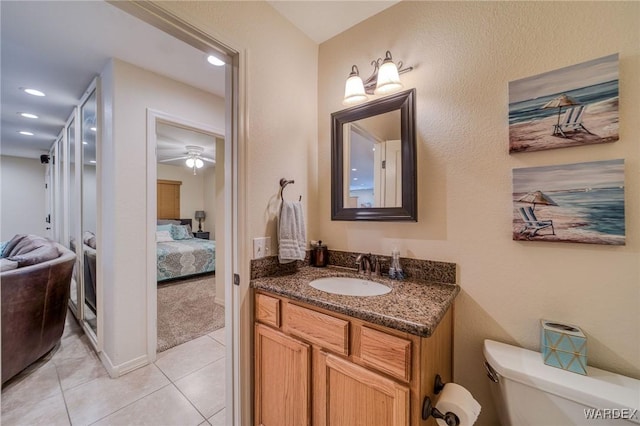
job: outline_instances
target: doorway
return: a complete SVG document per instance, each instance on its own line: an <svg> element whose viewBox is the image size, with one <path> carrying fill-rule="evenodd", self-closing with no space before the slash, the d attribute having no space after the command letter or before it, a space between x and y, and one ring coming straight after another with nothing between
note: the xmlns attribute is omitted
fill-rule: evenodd
<svg viewBox="0 0 640 426"><path fill-rule="evenodd" d="M225 351L225 408L227 424L242 424L240 385L240 315L238 287L233 285L233 278L238 268L238 196L240 184L238 180L238 150L241 131L239 127L240 114L239 101L239 91L240 55L203 33L194 34L195 29L172 16L167 17L161 9L150 3L119 2L113 4L128 13L205 52L214 52L226 60L224 111L224 129L213 129L152 110L147 110L147 173L146 228L147 300L147 361L152 362L156 359L157 339L156 313L157 309L157 265L156 250L157 204L156 191L157 187L156 144L149 136L155 134L157 122L175 123L188 128L203 128L211 133L223 136L217 139L216 152L216 165L223 164L221 179L215 179L224 186L221 197L223 209L216 209L216 215L225 219L222 226L216 226L216 248L219 253L220 242L224 242L224 256L216 255L216 297L224 300L225 331L224 335Z"/></svg>
<svg viewBox="0 0 640 426"><path fill-rule="evenodd" d="M156 198L156 253L157 257L156 268L157 283L156 287L157 349L158 353L207 335L211 336L221 336L212 332L224 328L224 269L222 265L224 258L224 239L217 236L224 228L228 220L224 215L224 162L217 160L219 154L224 152L224 132L208 124L198 123L182 118L155 111L148 111L149 128L148 139L148 148L156 153L156 196L150 195L149 199Z"/></svg>

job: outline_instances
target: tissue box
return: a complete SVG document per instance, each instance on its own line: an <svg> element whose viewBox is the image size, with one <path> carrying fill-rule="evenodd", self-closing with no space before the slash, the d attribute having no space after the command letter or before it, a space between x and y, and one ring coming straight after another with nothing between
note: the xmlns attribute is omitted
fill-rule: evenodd
<svg viewBox="0 0 640 426"><path fill-rule="evenodd" d="M548 365L570 371L579 374L586 375L587 357L586 349L587 347L586 337L580 328L574 325L558 323L553 321L541 320L541 347L544 363Z"/></svg>

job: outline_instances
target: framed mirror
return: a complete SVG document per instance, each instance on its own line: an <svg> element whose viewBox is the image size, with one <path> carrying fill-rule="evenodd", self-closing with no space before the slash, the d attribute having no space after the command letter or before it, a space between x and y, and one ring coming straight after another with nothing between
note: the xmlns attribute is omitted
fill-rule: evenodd
<svg viewBox="0 0 640 426"><path fill-rule="evenodd" d="M354 221L358 220L375 221L417 221L417 170L415 128L415 88L390 96L333 113L332 118L332 169L331 174L332 220Z"/></svg>

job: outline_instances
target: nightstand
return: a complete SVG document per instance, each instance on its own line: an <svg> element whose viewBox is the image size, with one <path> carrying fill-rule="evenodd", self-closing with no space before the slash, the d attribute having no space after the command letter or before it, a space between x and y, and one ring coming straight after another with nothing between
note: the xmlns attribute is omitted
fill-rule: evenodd
<svg viewBox="0 0 640 426"><path fill-rule="evenodd" d="M210 236L210 232L203 232L205 231L200 232L196 231L197 232L193 232L194 237L197 238L202 239L206 239L208 240Z"/></svg>

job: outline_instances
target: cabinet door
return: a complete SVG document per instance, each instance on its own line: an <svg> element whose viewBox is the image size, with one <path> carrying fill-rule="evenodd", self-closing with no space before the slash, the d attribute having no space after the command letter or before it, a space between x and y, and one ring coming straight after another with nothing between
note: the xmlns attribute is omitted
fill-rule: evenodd
<svg viewBox="0 0 640 426"><path fill-rule="evenodd" d="M255 426L305 426L310 424L310 349L308 345L263 325L257 324L255 328L255 357L254 361L255 375Z"/></svg>
<svg viewBox="0 0 640 426"><path fill-rule="evenodd" d="M317 403L323 404L326 408L324 423L328 426L406 426L409 422L409 391L408 387L336 356L322 353L324 367L314 379L324 380L325 388Z"/></svg>

